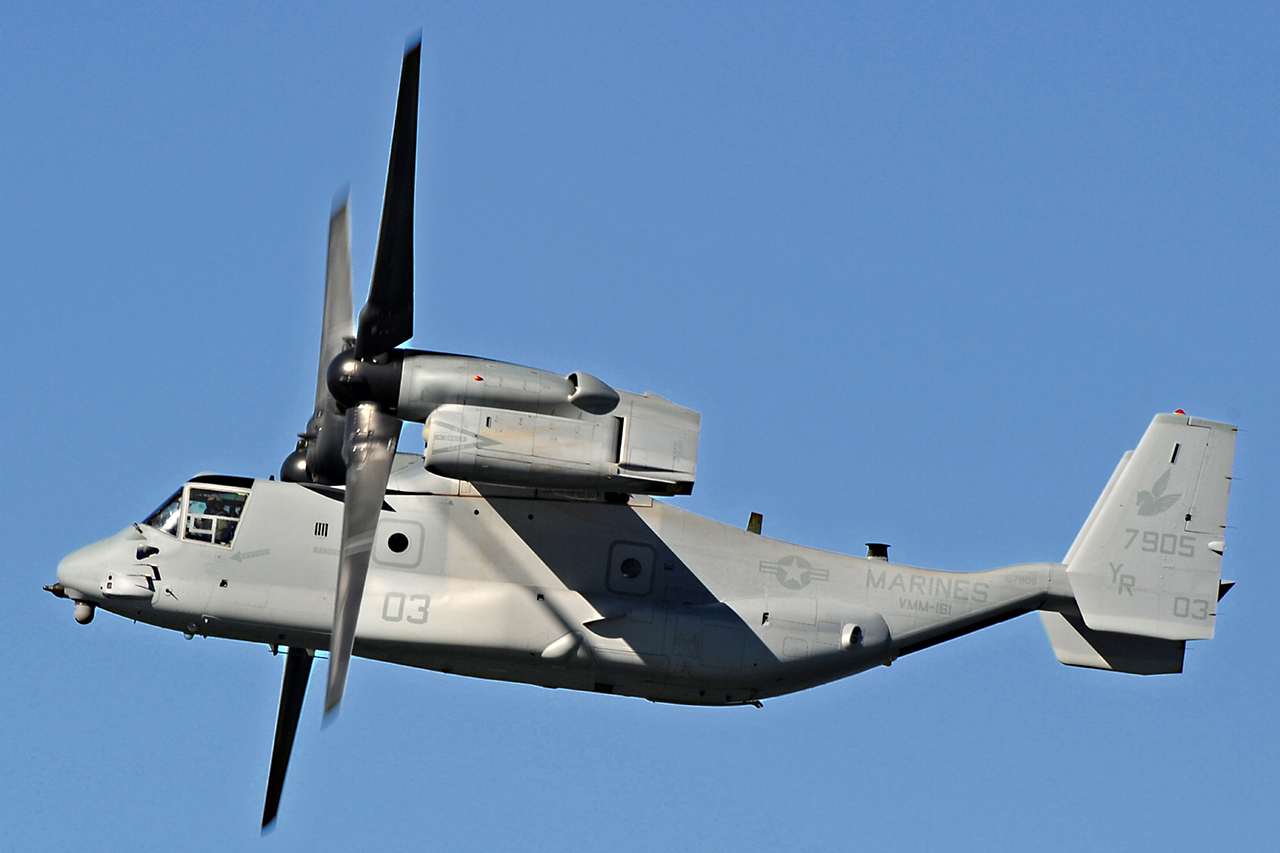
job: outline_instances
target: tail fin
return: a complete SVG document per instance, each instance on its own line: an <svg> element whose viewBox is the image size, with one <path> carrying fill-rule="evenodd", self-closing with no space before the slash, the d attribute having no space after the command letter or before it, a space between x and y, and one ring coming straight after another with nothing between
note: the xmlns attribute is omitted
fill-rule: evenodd
<svg viewBox="0 0 1280 853"><path fill-rule="evenodd" d="M1055 651L1064 663L1133 672L1180 672L1185 641L1213 637L1236 427L1177 414L1156 415L1137 449L1123 458L1066 557L1067 576L1081 614L1078 620L1055 613L1041 613Z"/></svg>

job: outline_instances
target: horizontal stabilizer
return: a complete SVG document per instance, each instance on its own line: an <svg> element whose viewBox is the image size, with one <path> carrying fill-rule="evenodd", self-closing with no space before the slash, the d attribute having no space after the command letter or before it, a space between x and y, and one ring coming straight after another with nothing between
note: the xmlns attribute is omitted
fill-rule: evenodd
<svg viewBox="0 0 1280 853"><path fill-rule="evenodd" d="M1138 674L1170 674L1182 672L1186 641L1165 639L1091 630L1076 616L1068 617L1056 612L1043 611L1039 614L1058 660L1067 665Z"/></svg>
<svg viewBox="0 0 1280 853"><path fill-rule="evenodd" d="M1119 467L1067 556L1067 576L1084 624L1090 630L1173 640L1212 639L1218 598L1221 561L1236 430L1234 426L1171 413L1156 416L1136 449Z"/></svg>

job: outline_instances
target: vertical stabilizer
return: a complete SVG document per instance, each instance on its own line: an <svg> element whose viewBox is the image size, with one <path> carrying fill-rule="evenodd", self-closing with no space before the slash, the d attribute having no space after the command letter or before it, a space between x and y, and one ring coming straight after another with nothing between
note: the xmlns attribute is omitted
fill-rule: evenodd
<svg viewBox="0 0 1280 853"><path fill-rule="evenodd" d="M1056 656L1060 662L1067 665L1139 674L1169 674L1182 672L1186 642L1094 631L1085 626L1079 614L1066 615L1050 611L1041 611L1039 615ZM1062 562L1069 565L1114 491L1117 483L1135 452L1129 450L1123 456Z"/></svg>
<svg viewBox="0 0 1280 853"><path fill-rule="evenodd" d="M1085 627L1094 632L1106 632L1171 640L1208 639L1213 637L1236 427L1177 414L1157 414L1134 453L1123 460L1068 555L1067 575Z"/></svg>

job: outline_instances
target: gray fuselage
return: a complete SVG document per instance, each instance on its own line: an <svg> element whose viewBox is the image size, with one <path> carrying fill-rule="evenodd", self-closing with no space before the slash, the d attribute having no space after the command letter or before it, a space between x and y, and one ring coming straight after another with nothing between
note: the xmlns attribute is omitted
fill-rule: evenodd
<svg viewBox="0 0 1280 853"><path fill-rule="evenodd" d="M1073 601L1061 565L1041 562L976 573L941 572L805 548L709 520L643 496L624 504L534 496L500 496L436 477L428 485L454 494L424 493L421 467L394 475L379 523L356 636L355 655L457 674L695 704L741 704L810 687L891 662L903 654L1034 609L1069 609ZM186 633L326 650L332 623L343 506L341 490L255 479L230 544L191 540L180 525L171 535L144 523L71 554L59 566L58 579L70 597L137 620Z"/></svg>

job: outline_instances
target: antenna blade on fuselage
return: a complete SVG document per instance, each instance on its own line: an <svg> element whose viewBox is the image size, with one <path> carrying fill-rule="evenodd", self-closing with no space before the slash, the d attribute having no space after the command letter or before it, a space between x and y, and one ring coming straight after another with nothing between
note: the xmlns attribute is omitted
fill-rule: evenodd
<svg viewBox="0 0 1280 853"><path fill-rule="evenodd" d="M419 79L421 47L419 35L404 56L378 242L368 300L360 313L355 357L364 360L384 353L411 339L413 332L413 216Z"/></svg>

